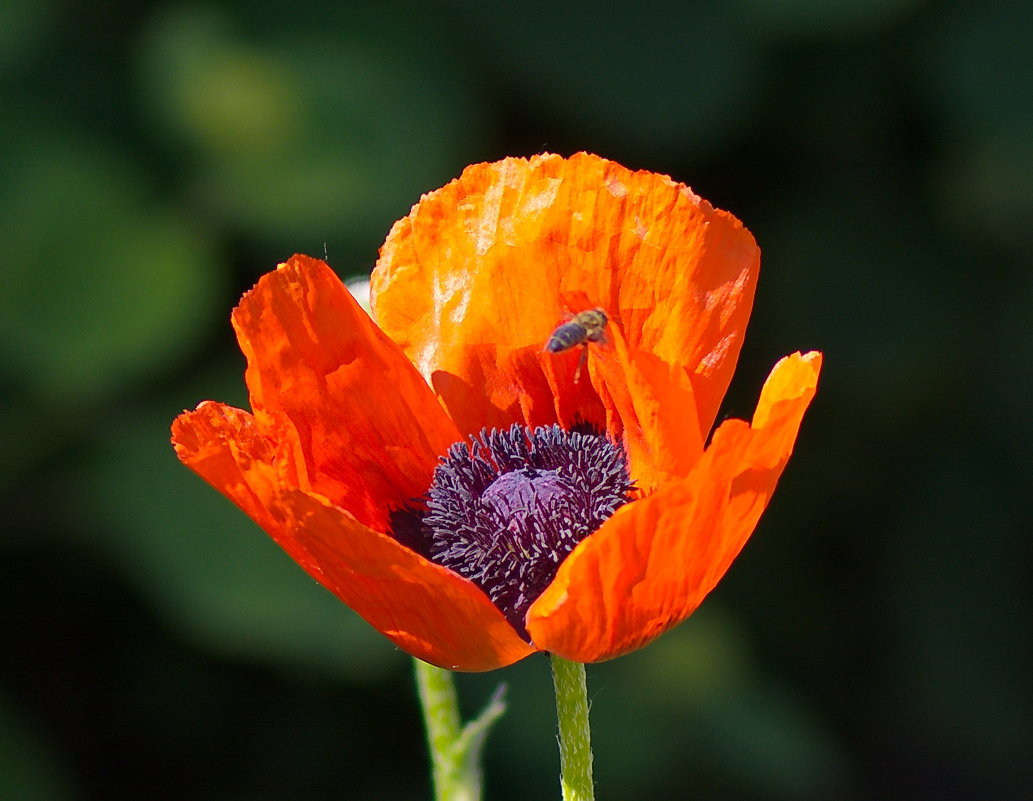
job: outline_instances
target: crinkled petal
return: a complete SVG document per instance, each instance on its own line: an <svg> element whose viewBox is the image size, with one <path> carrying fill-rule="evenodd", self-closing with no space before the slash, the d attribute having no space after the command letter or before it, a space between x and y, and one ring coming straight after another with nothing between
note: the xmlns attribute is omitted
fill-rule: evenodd
<svg viewBox="0 0 1033 801"><path fill-rule="evenodd" d="M288 437L278 438L262 433L251 413L220 403L205 400L195 410L184 412L175 419L172 428L172 443L179 459L239 507L271 536L296 561L311 573L313 568L312 560L292 541L285 539L269 508L270 499L285 487L298 485L290 447L282 444Z"/></svg>
<svg viewBox="0 0 1033 801"><path fill-rule="evenodd" d="M316 561L322 571L316 577L350 607L403 650L426 661L451 670L484 671L508 665L531 654L536 650L523 640L483 592L471 582L399 545L391 538L368 530L340 509L313 496L295 491L283 497L287 524L296 539Z"/></svg>
<svg viewBox="0 0 1033 801"><path fill-rule="evenodd" d="M379 532L387 530L389 513L425 493L438 457L460 436L424 380L402 353L372 322L330 268L322 262L298 254L261 279L233 312L233 323L248 363L246 378L256 419L262 427L278 426L293 445L299 488L316 491Z"/></svg>
<svg viewBox="0 0 1033 801"><path fill-rule="evenodd" d="M467 433L489 426L593 423L639 445L638 479L651 488L684 471L699 455L735 366L752 303L760 255L752 236L732 215L716 210L683 185L658 174L632 171L597 156L578 154L569 159L549 155L470 166L459 179L428 195L395 225L384 246L372 281L375 315L382 328L401 345L427 379L460 429ZM590 377L575 381L580 349L558 354L542 352L550 333L570 315L598 305L611 317L608 327L624 345L589 345ZM671 442L671 429L684 425Z"/></svg>
<svg viewBox="0 0 1033 801"><path fill-rule="evenodd" d="M555 579L528 612L527 627L535 646L573 661L592 662L612 658L639 648L689 616L722 577L751 534L792 451L803 414L814 395L821 364L820 353L789 355L777 364L765 384L751 426L740 420L727 420L717 430L708 449L685 479L621 508L597 532L581 543L562 565Z"/></svg>
<svg viewBox="0 0 1033 801"><path fill-rule="evenodd" d="M249 413L207 401L192 412L185 412L174 422L173 439L179 458L245 511L310 574L398 646L417 657L449 669L479 671L505 666L533 652L482 592L468 580L415 554L388 536L372 530L324 498L293 488L289 470L290 460L269 437L262 435Z"/></svg>

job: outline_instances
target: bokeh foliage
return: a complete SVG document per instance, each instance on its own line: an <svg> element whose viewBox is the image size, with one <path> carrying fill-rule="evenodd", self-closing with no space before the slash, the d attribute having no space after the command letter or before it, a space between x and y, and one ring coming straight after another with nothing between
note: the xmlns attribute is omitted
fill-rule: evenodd
<svg viewBox="0 0 1033 801"><path fill-rule="evenodd" d="M826 351L826 373L793 462L757 534L720 588L689 622L640 653L589 669L600 797L665 799L1024 798L1033 794L1027 756L1031 710L1029 514L1033 259L1033 5L1015 0L814 0L600 3L164 2L9 0L0 7L0 243L0 485L5 513L1 590L8 652L0 679L0 797L47 801L133 794L153 798L427 798L426 768L407 659L311 581L237 511L176 462L166 441L171 417L205 397L246 404L227 312L256 277L296 251L326 257L344 278L367 273L392 222L468 163L515 153L593 151L635 167L669 173L746 221L765 253L755 316L725 414L748 417L764 374L782 353L815 347ZM547 665L536 658L496 674L460 677L460 691L472 711L500 680L508 683L511 708L487 745L489 798L556 797L556 759Z"/></svg>

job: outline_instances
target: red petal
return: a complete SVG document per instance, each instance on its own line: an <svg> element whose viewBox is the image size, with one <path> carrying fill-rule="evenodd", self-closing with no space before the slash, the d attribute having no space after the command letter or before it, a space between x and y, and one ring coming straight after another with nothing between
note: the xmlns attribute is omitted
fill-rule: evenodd
<svg viewBox="0 0 1033 801"><path fill-rule="evenodd" d="M667 176L629 170L597 156L579 154L569 159L551 155L470 166L459 179L424 197L391 231L373 276L374 307L379 324L408 352L463 432L520 421L528 425L594 423L628 439L640 483L650 489L670 475L683 474L700 453L734 368L752 303L760 255L750 233L731 215L719 211ZM564 316L598 305L611 317L608 329L623 347L589 346L592 381L573 381L579 353L543 354L543 344Z"/></svg>
<svg viewBox="0 0 1033 801"><path fill-rule="evenodd" d="M317 491L378 531L388 530L387 514L426 492L438 457L461 437L424 381L399 348L376 327L326 263L298 255L261 279L234 310L233 323L248 364L246 377L256 418L263 427L277 425L294 444L299 488Z"/></svg>
<svg viewBox="0 0 1033 801"><path fill-rule="evenodd" d="M508 665L534 652L478 587L447 569L426 560L386 536L374 533L326 501L295 491L284 498L287 522L295 538L316 561L322 572L315 577L377 629L406 652L449 670L484 671Z"/></svg>
<svg viewBox="0 0 1033 801"><path fill-rule="evenodd" d="M821 361L820 353L788 356L775 366L764 387L752 425L739 420L728 420L716 431L711 444L687 478L648 497L623 507L598 531L581 543L563 564L553 582L529 610L526 624L535 646L572 660L586 662L605 660L639 648L689 616L721 578L750 535L770 497L793 448L801 419L815 392Z"/></svg>
<svg viewBox="0 0 1033 801"><path fill-rule="evenodd" d="M533 652L478 587L448 570L423 559L388 536L373 531L322 497L293 488L289 460L271 439L260 434L248 413L210 402L180 416L173 425L173 439L179 458L244 510L311 575L406 652L440 666L457 670L487 670L507 665Z"/></svg>

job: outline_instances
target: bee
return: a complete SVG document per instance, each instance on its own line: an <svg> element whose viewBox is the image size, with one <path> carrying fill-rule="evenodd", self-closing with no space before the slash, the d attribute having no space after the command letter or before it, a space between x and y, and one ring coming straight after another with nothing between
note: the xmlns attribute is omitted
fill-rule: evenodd
<svg viewBox="0 0 1033 801"><path fill-rule="evenodd" d="M575 315L572 319L556 328L547 341L544 349L551 353L560 353L581 345L582 350L574 377L575 384L579 380L582 369L587 358L588 343L598 343L604 340L608 316L602 308L596 308L583 311Z"/></svg>

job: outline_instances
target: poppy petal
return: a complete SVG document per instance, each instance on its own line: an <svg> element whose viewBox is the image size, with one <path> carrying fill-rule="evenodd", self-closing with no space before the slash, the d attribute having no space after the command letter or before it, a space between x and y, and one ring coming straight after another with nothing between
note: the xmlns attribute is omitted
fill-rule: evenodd
<svg viewBox="0 0 1033 801"><path fill-rule="evenodd" d="M631 349L619 330L611 333L616 358L595 358L590 367L607 412L607 431L625 446L633 480L640 491L647 494L663 485L687 475L703 451L704 433L699 427L695 391L687 371L679 365L671 365L649 351Z"/></svg>
<svg viewBox="0 0 1033 801"><path fill-rule="evenodd" d="M296 561L311 573L315 565L297 545L280 534L281 530L269 508L270 499L284 487L296 485L297 479L289 449L277 444L277 440L261 433L251 413L219 403L205 400L195 410L184 412L175 419L172 428L172 442L179 460L239 507L271 536Z"/></svg>
<svg viewBox="0 0 1033 801"><path fill-rule="evenodd" d="M651 487L685 467L646 463L677 448L688 465L698 457L733 372L752 304L760 253L750 233L731 215L717 210L671 178L643 171L634 172L608 160L582 153L566 159L552 154L471 166L455 181L428 195L392 228L372 278L374 312L379 324L406 352L433 387L459 428L466 433L519 421L527 425L592 423L639 444L639 468ZM617 361L627 376L598 368L616 353L611 345L589 346L590 381L574 381L579 353L543 353L543 343L565 316L598 305L611 317L607 328L626 344ZM681 407L682 417L671 416L669 400ZM674 434L673 427L684 424L686 433Z"/></svg>
<svg viewBox="0 0 1033 801"><path fill-rule="evenodd" d="M485 671L512 663L533 652L478 587L453 572L425 560L390 537L372 530L322 497L291 488L288 455L278 451L274 441L260 434L253 418L247 412L207 401L192 412L185 412L174 422L173 439L179 458L252 517L307 572L402 649L425 660L453 670Z"/></svg>
<svg viewBox="0 0 1033 801"><path fill-rule="evenodd" d="M792 451L803 414L814 395L821 364L821 353L787 356L776 365L765 384L751 426L740 420L726 420L717 430L709 447L687 478L619 509L597 532L580 544L562 565L553 582L528 611L527 628L536 646L571 660L589 662L612 658L639 648L689 616L720 579L751 534Z"/></svg>
<svg viewBox="0 0 1033 801"><path fill-rule="evenodd" d="M256 419L263 428L275 424L292 430L300 488L316 491L379 532L389 530L388 514L427 491L438 456L461 437L424 380L400 349L374 325L331 269L321 261L297 255L261 279L234 310L232 321L248 363L246 378Z"/></svg>
<svg viewBox="0 0 1033 801"><path fill-rule="evenodd" d="M533 653L535 649L521 638L479 587L449 570L428 561L386 536L371 532L338 507L311 495L295 490L284 495L285 525L321 568L317 579L385 636L412 655L449 670L484 671L508 665Z"/></svg>

